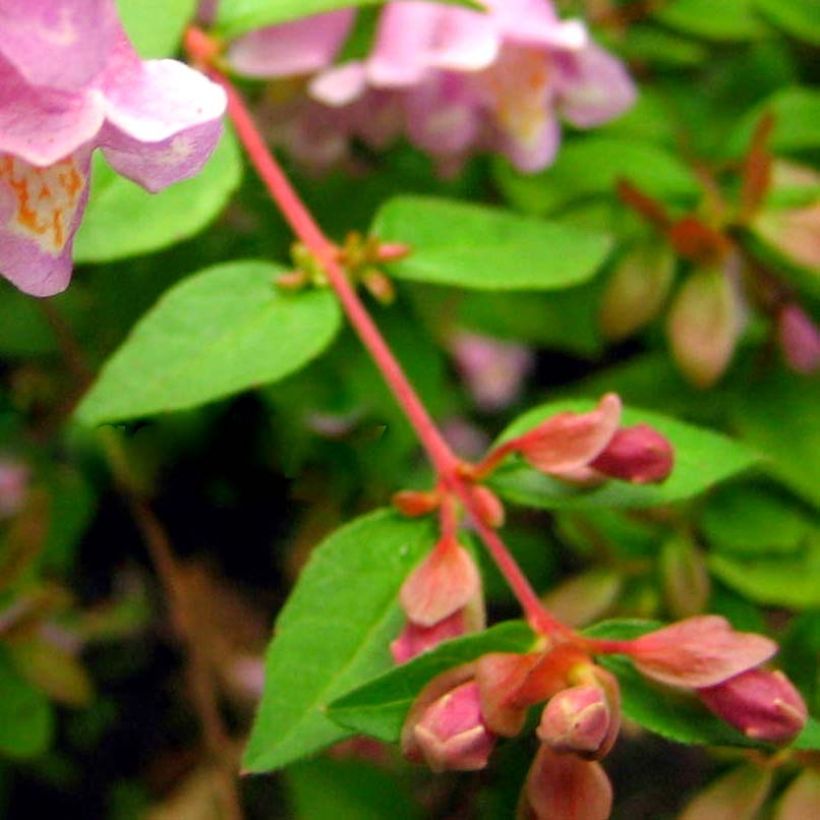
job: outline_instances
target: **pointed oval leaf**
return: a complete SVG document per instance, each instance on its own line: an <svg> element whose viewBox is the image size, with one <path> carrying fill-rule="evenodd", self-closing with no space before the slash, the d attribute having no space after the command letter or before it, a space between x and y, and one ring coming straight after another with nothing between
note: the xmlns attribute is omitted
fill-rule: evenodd
<svg viewBox="0 0 820 820"><path fill-rule="evenodd" d="M622 425L629 426L643 422L656 429L670 441L675 451L675 466L667 481L657 485L635 485L613 479L593 488L579 487L540 473L521 462L502 467L491 481L492 487L504 497L519 504L549 509L614 507L629 508L657 506L683 500L695 496L735 474L752 467L758 458L754 452L745 446L713 431L698 427L649 411L625 408L622 417ZM529 411L512 423L501 436L501 441L516 436L534 427L545 418L566 410L581 412L594 408L594 402L587 400L570 400L543 405Z"/></svg>
<svg viewBox="0 0 820 820"><path fill-rule="evenodd" d="M389 200L378 213L370 230L382 240L407 244L413 250L407 257L389 266L391 274L403 279L482 290L550 290L570 287L590 279L606 259L612 243L608 237L565 224L523 217L508 211L430 197L402 196Z"/></svg>
<svg viewBox="0 0 820 820"><path fill-rule="evenodd" d="M51 744L55 728L53 710L45 695L19 676L5 650L0 647L0 736L0 755L16 759L30 758L45 752Z"/></svg>
<svg viewBox="0 0 820 820"><path fill-rule="evenodd" d="M267 653L264 694L244 757L244 768L252 773L277 769L354 733L328 719L325 709L333 700L392 666L388 642L398 634L403 618L397 595L405 578L436 539L429 521L403 519L392 511L381 510L356 520L327 538L313 554L276 623L273 638Z"/></svg>
<svg viewBox="0 0 820 820"><path fill-rule="evenodd" d="M274 278L282 270L263 261L244 261L215 266L190 277L170 289L138 323L104 368L77 410L78 419L89 424L117 421L194 407L258 385L274 382L303 366L330 344L339 326L340 314L334 296L325 290L283 295L274 285Z"/></svg>
<svg viewBox="0 0 820 820"><path fill-rule="evenodd" d="M342 726L387 742L394 742L399 739L405 718L413 702L424 686L438 675L450 669L472 661L489 652L526 652L531 649L535 638L529 627L521 621L501 623L485 631L448 641L400 666L396 667L333 702L328 709L328 716Z"/></svg>

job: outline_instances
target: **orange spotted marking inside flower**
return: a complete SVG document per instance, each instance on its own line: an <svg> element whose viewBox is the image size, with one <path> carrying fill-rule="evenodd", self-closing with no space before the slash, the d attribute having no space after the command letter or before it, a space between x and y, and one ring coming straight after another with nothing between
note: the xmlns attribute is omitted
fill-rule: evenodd
<svg viewBox="0 0 820 820"><path fill-rule="evenodd" d="M15 207L6 226L28 239L35 241L43 251L52 255L59 255L69 239L69 230L75 216L86 180L71 156L44 168L34 167L10 155L0 155L0 188L5 187L11 194Z"/></svg>

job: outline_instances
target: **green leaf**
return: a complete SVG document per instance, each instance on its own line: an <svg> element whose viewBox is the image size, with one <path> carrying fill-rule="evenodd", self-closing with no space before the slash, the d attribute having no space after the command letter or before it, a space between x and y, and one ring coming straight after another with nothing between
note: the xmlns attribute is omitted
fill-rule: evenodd
<svg viewBox="0 0 820 820"><path fill-rule="evenodd" d="M543 474L520 461L501 468L492 478L491 484L501 495L516 503L543 508L651 507L679 501L692 497L755 464L756 456L749 448L710 430L698 427L649 411L625 408L621 423L627 427L644 421L670 440L675 450L675 467L669 478L660 485L634 485L613 479L593 488L581 488ZM523 433L550 416L566 410L581 412L592 409L594 402L587 400L566 400L534 408L517 419L502 434L501 441Z"/></svg>
<svg viewBox="0 0 820 820"><path fill-rule="evenodd" d="M378 212L371 231L383 240L409 244L413 250L408 257L390 266L390 272L398 278L484 290L549 290L569 287L590 279L606 258L611 245L608 237L561 224L520 217L510 212L441 199L408 196L391 199Z"/></svg>
<svg viewBox="0 0 820 820"><path fill-rule="evenodd" d="M129 37L142 58L147 59L173 56L177 52L184 29L195 13L199 0L116 0L117 8L122 22Z"/></svg>
<svg viewBox="0 0 820 820"><path fill-rule="evenodd" d="M221 33L228 37L236 37L255 29L346 8L381 5L387 0L274 0L220 0L217 22ZM478 9L483 7L475 0L438 0L442 2Z"/></svg>
<svg viewBox="0 0 820 820"><path fill-rule="evenodd" d="M744 559L740 556L723 553L711 553L708 558L709 570L727 585L751 600L764 605L783 606L798 609L820 606L820 532L815 535L798 554Z"/></svg>
<svg viewBox="0 0 820 820"><path fill-rule="evenodd" d="M709 39L722 40L740 40L753 39L764 35L767 29L755 14L753 7L753 0L721 0L717 3L712 0L675 0L675 2L664 4L655 15L655 19L682 31Z"/></svg>
<svg viewBox="0 0 820 820"><path fill-rule="evenodd" d="M820 147L820 131L817 127L817 123L820 119L820 91L812 88L788 87L774 94L746 115L727 143L732 154L737 154L745 150L748 145L754 130L762 115L767 112L773 113L775 118L774 127L770 140L771 149L777 153L791 153L814 150Z"/></svg>
<svg viewBox="0 0 820 820"><path fill-rule="evenodd" d="M421 810L406 785L392 772L360 760L337 760L323 758L301 762L288 768L285 781L295 811L293 817L299 820L382 820L388 816L392 820L413 820L421 817Z"/></svg>
<svg viewBox="0 0 820 820"><path fill-rule="evenodd" d="M244 759L244 768L255 773L280 768L353 733L330 721L324 710L334 699L390 667L389 642L399 632L403 618L397 598L401 583L436 539L430 522L404 519L384 509L360 518L332 535L316 549L276 623L275 636L267 652L264 694Z"/></svg>
<svg viewBox="0 0 820 820"><path fill-rule="evenodd" d="M255 386L276 381L305 365L330 344L338 328L340 316L336 301L331 293L325 290L283 295L273 283L280 268L262 261L239 261L213 267L188 278L166 292L159 302L139 321L119 350L111 357L77 410L78 419L88 424L118 421L197 406Z"/></svg>
<svg viewBox="0 0 820 820"><path fill-rule="evenodd" d="M773 371L764 378L749 385L747 390L738 391L733 416L734 425L745 442L752 446L763 456L761 466L809 502L820 506L820 415L816 412L820 403L820 380L782 371Z"/></svg>
<svg viewBox="0 0 820 820"><path fill-rule="evenodd" d="M795 552L815 528L795 503L766 487L747 485L724 487L709 497L703 510L700 525L712 548L733 555L762 556L786 555Z"/></svg>
<svg viewBox="0 0 820 820"><path fill-rule="evenodd" d="M820 14L816 0L754 0L755 7L771 22L791 35L814 45L820 45Z"/></svg>
<svg viewBox="0 0 820 820"><path fill-rule="evenodd" d="M575 140L562 147L556 163L540 173L523 174L514 170L507 162L499 160L495 165L496 177L509 201L525 212L538 215L550 214L564 207L570 202L590 196L614 196L618 179L628 179L654 197L665 199L694 199L698 194L698 183L687 167L672 153L652 142L630 138L594 136Z"/></svg>
<svg viewBox="0 0 820 820"><path fill-rule="evenodd" d="M810 716L803 731L791 745L791 748L799 750L816 751L820 751L820 721Z"/></svg>
<svg viewBox="0 0 820 820"><path fill-rule="evenodd" d="M629 659L615 656L599 656L597 661L617 676L620 685L623 711L626 716L648 730L673 741L694 745L758 746L742 734L714 716L691 694L650 682L639 673ZM627 620L613 620L598 624L583 633L590 637L609 639L632 639L662 626L655 622Z"/></svg>
<svg viewBox="0 0 820 820"><path fill-rule="evenodd" d="M76 262L102 262L125 258L159 250L196 234L207 226L220 212L240 182L242 170L241 158L235 138L230 130L226 130L214 154L197 176L176 184L157 194L149 193L135 183L115 173L105 162L101 154L95 154L89 204L75 242L74 255Z"/></svg>
<svg viewBox="0 0 820 820"><path fill-rule="evenodd" d="M51 744L54 733L54 716L51 706L43 693L34 688L17 674L5 650L0 646L0 755L18 759L34 757L46 751Z"/></svg>
<svg viewBox="0 0 820 820"><path fill-rule="evenodd" d="M423 687L441 673L474 660L488 652L527 652L533 647L534 635L524 622L506 622L484 631L448 641L402 665L394 668L374 680L332 702L327 715L342 726L387 742L393 742L399 739L405 718L413 702Z"/></svg>

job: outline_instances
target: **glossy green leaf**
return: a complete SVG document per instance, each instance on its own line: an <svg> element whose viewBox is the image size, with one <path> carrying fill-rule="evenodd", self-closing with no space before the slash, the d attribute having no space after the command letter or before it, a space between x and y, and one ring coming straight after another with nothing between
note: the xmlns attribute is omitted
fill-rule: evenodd
<svg viewBox="0 0 820 820"><path fill-rule="evenodd" d="M389 200L378 213L371 231L383 240L408 244L413 250L408 257L390 266L390 273L398 278L482 290L549 290L570 287L590 279L605 260L611 245L608 237L561 224L520 217L511 212L442 199L405 196Z"/></svg>
<svg viewBox="0 0 820 820"><path fill-rule="evenodd" d="M562 148L554 165L537 174L523 174L514 170L508 163L499 160L495 165L496 177L509 201L526 213L558 216L560 209L570 202L592 196L615 196L617 181L627 179L651 195L663 199L694 199L698 194L697 182L689 169L675 155L656 143L629 137L592 136L572 141Z"/></svg>
<svg viewBox="0 0 820 820"><path fill-rule="evenodd" d="M814 45L820 45L820 8L815 0L754 0L755 7L768 19L775 25L791 35Z"/></svg>
<svg viewBox="0 0 820 820"><path fill-rule="evenodd" d="M274 0L221 0L217 20L221 32L227 37L236 37L254 29L351 7L381 5L387 0ZM478 9L482 7L474 0L439 0L439 1Z"/></svg>
<svg viewBox="0 0 820 820"><path fill-rule="evenodd" d="M655 18L670 26L690 34L717 40L742 40L756 38L766 33L766 27L755 13L752 0L721 0L717 3L712 0L675 0L675 2L663 4L655 15Z"/></svg>
<svg viewBox="0 0 820 820"><path fill-rule="evenodd" d="M533 632L523 622L506 622L484 631L448 641L402 665L392 669L376 679L334 701L328 710L328 715L342 726L387 742L393 742L399 739L405 718L414 700L424 686L438 675L448 670L474 660L488 652L526 652L532 647L534 640Z"/></svg>
<svg viewBox="0 0 820 820"><path fill-rule="evenodd" d="M333 296L325 290L283 295L273 282L280 269L263 261L244 261L215 266L190 277L166 292L158 304L143 317L104 368L77 410L78 418L89 425L116 421L193 407L260 385L273 382L304 366L331 342L339 326L339 310Z"/></svg>
<svg viewBox="0 0 820 820"><path fill-rule="evenodd" d="M820 414L816 411L820 404L820 380L783 371L774 371L737 394L733 421L741 437L762 455L761 466L809 502L820 505Z"/></svg>
<svg viewBox="0 0 820 820"><path fill-rule="evenodd" d="M622 425L629 426L645 422L663 434L673 445L675 452L675 467L669 478L661 484L640 486L613 480L592 488L581 488L543 474L520 461L513 461L499 470L491 480L492 486L505 498L524 505L545 508L651 507L683 500L697 495L724 480L754 465L757 458L749 448L720 434L648 411L624 408ZM503 432L502 440L516 436L530 429L547 417L566 410L587 411L594 406L592 401L568 400L534 408L520 417Z"/></svg>
<svg viewBox="0 0 820 820"><path fill-rule="evenodd" d="M135 183L119 175L106 164L101 154L95 154L89 204L75 242L74 257L77 262L102 262L125 258L159 250L193 236L205 228L221 211L241 181L242 165L238 147L232 131L226 130L216 150L201 172L194 177L171 186L158 194L149 193Z"/></svg>
<svg viewBox="0 0 820 820"><path fill-rule="evenodd" d="M142 58L147 59L173 56L177 52L184 29L196 12L198 0L116 0L118 12L128 35Z"/></svg>
<svg viewBox="0 0 820 820"><path fill-rule="evenodd" d="M0 646L0 755L18 759L34 757L46 751L51 744L54 732L54 717L52 708L44 694L33 687L17 674L6 651Z"/></svg>
<svg viewBox="0 0 820 820"><path fill-rule="evenodd" d="M820 721L810 716L803 731L791 745L792 748L799 750L816 751L820 751Z"/></svg>
<svg viewBox="0 0 820 820"><path fill-rule="evenodd" d="M758 746L742 734L714 716L691 694L650 682L639 673L629 659L618 656L600 656L597 661L617 676L620 686L623 712L629 718L648 730L668 739L682 743L698 745ZM662 625L646 621L614 620L598 624L583 633L591 637L610 639L632 639Z"/></svg>
<svg viewBox="0 0 820 820"><path fill-rule="evenodd" d="M391 667L388 645L400 630L403 617L396 597L403 580L435 541L434 530L428 521L403 519L390 511L378 511L354 521L325 540L313 553L284 609L278 618L267 656L264 694L244 758L244 769L255 773L280 768L353 733L331 721L325 714L326 706L336 698Z"/></svg>

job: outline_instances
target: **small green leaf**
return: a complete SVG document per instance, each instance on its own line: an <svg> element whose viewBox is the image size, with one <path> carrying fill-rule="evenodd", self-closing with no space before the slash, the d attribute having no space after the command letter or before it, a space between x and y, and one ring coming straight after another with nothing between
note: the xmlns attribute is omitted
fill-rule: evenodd
<svg viewBox="0 0 820 820"><path fill-rule="evenodd" d="M329 702L390 667L389 641L398 634L403 617L396 597L405 578L436 538L429 522L404 519L384 509L362 517L330 536L316 549L275 625L274 638L267 652L264 694L244 759L244 768L255 773L280 768L353 733L332 722L324 713Z"/></svg>
<svg viewBox="0 0 820 820"><path fill-rule="evenodd" d="M712 553L708 558L708 565L711 572L727 585L751 600L764 605L783 606L798 609L820 606L820 534L816 533L806 546L796 554L744 559L740 556L723 553Z"/></svg>
<svg viewBox="0 0 820 820"><path fill-rule="evenodd" d="M727 144L732 154L737 154L745 150L757 124L764 113L771 112L774 116L774 127L770 140L770 147L777 153L791 153L815 150L820 146L820 131L817 127L817 123L820 119L820 91L812 88L798 87L787 87L777 92L751 111L745 116Z"/></svg>
<svg viewBox="0 0 820 820"><path fill-rule="evenodd" d="M523 622L506 622L484 631L448 641L402 665L391 670L331 703L327 714L342 726L387 742L393 742L399 739L405 718L414 700L424 686L439 674L474 660L488 652L526 652L531 649L535 638L532 632Z"/></svg>
<svg viewBox="0 0 820 820"><path fill-rule="evenodd" d="M654 412L625 408L621 422L627 426L645 422L657 430L670 441L675 451L675 467L667 481L657 485L635 485L613 479L593 488L578 487L543 474L519 461L503 467L493 477L490 484L503 496L516 503L543 508L651 507L679 501L692 497L755 464L757 457L750 449L715 432L672 419ZM509 439L530 429L546 418L560 412L570 410L580 412L592 409L593 402L586 400L567 400L534 408L520 417L503 432L501 440Z"/></svg>
<svg viewBox="0 0 820 820"><path fill-rule="evenodd" d="M221 33L228 37L236 37L260 27L273 25L346 8L381 5L387 0L275 0L221 0L219 5L218 22ZM482 10L481 5L474 0L440 0L438 1Z"/></svg>
<svg viewBox="0 0 820 820"><path fill-rule="evenodd" d="M142 58L149 59L173 56L177 52L183 32L188 22L193 19L199 0L116 0L117 8L126 32Z"/></svg>
<svg viewBox="0 0 820 820"><path fill-rule="evenodd" d="M820 380L786 372L774 370L764 378L749 385L747 389L737 393L733 416L734 425L745 442L756 449L763 456L761 466L812 504L820 505L820 415L816 410L820 403Z"/></svg>
<svg viewBox="0 0 820 820"><path fill-rule="evenodd" d="M665 199L694 199L698 194L697 181L689 170L675 155L653 142L627 137L592 136L574 140L563 147L555 164L538 174L523 174L514 170L507 162L499 160L494 166L497 180L509 201L526 213L541 215L556 213L571 202L593 196L615 196L617 180L627 179L654 197Z"/></svg>
<svg viewBox="0 0 820 820"><path fill-rule="evenodd" d="M597 661L617 676L620 685L623 711L626 716L648 730L668 739L682 743L698 745L758 746L742 734L712 715L692 694L661 686L647 680L637 671L629 659L615 656L600 656ZM609 639L631 639L662 626L655 622L627 620L614 620L598 624L586 630L584 634L590 637Z"/></svg>
<svg viewBox="0 0 820 820"><path fill-rule="evenodd" d="M605 260L611 245L608 237L566 225L521 217L510 212L441 199L408 196L391 199L380 209L371 231L383 240L408 244L413 250L408 257L390 266L390 272L398 278L484 290L549 290L570 287L590 279Z"/></svg>
<svg viewBox="0 0 820 820"><path fill-rule="evenodd" d="M0 646L0 754L17 759L34 757L46 751L51 744L54 732L54 718L53 711L45 695L21 678L15 670L5 650Z"/></svg>
<svg viewBox="0 0 820 820"><path fill-rule="evenodd" d="M721 40L742 40L758 38L766 33L766 27L756 15L753 8L753 0L721 0L717 3L712 0L675 0L675 2L662 5L655 18L672 27L688 33L710 39Z"/></svg>
<svg viewBox="0 0 820 820"><path fill-rule="evenodd" d="M175 286L141 319L118 351L111 357L77 411L78 418L89 425L117 421L194 407L258 385L272 383L305 365L330 344L338 328L340 316L336 300L327 290L283 295L273 283L280 268L262 261L244 261L215 266L188 278Z"/></svg>
<svg viewBox="0 0 820 820"><path fill-rule="evenodd" d="M797 38L809 43L820 46L820 10L817 4L817 0L754 0L755 7L768 19L775 25Z"/></svg>
<svg viewBox="0 0 820 820"><path fill-rule="evenodd" d="M230 130L226 130L212 157L197 176L176 184L157 194L149 193L135 183L115 173L105 162L101 154L95 154L89 204L75 242L74 255L76 262L106 262L156 251L195 235L216 218L240 182L242 169L241 159L235 137Z"/></svg>
<svg viewBox="0 0 820 820"><path fill-rule="evenodd" d="M820 721L810 716L802 732L791 745L790 747L798 750L815 751L820 751Z"/></svg>

